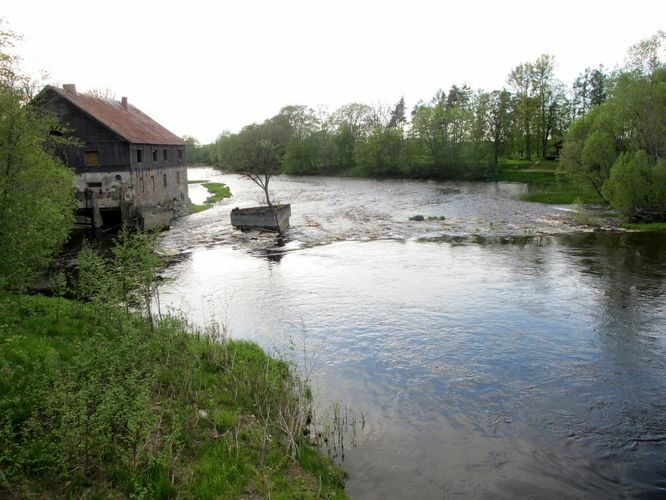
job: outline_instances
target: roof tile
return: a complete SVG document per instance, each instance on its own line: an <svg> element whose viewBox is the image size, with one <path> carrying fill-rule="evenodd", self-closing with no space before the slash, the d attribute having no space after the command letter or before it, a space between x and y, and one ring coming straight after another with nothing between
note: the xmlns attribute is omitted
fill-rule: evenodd
<svg viewBox="0 0 666 500"><path fill-rule="evenodd" d="M89 94L67 91L51 85L51 89L131 143L140 144L163 145L186 145L182 139L165 128L130 103L126 107L119 101L109 99L99 98Z"/></svg>

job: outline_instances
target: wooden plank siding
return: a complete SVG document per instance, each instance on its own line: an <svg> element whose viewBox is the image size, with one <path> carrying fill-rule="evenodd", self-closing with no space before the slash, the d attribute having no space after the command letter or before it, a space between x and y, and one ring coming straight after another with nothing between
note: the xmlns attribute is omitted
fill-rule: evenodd
<svg viewBox="0 0 666 500"><path fill-rule="evenodd" d="M122 102L102 99L86 94L78 94L72 85L68 90L48 86L32 101L41 109L55 114L68 130L65 135L74 136L80 143L61 152L64 162L77 173L76 186L79 209L87 209L93 205L102 210L120 209L130 215L145 207L173 206L173 202L183 204L188 202L187 181L187 172L185 164L185 142L123 99Z"/></svg>

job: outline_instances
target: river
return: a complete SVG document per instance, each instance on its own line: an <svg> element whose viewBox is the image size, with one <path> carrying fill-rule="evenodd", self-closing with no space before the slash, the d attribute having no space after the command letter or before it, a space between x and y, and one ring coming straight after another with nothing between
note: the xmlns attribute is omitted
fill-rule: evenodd
<svg viewBox="0 0 666 500"><path fill-rule="evenodd" d="M524 185L387 181L329 178L275 178L275 199L292 203L292 226L283 246L274 246L274 236L235 232L229 225L229 209L257 204L261 191L246 180L205 169L190 169L190 179L217 179L230 185L234 197L207 211L178 220L164 238L164 250L184 257L165 273L174 280L162 290L162 307L180 310L200 324L213 320L229 325L232 337L251 339L269 350L288 354L294 345L297 362L304 343L320 411L335 402L349 407L357 422L346 436L345 454L336 456L349 474L347 489L352 498L575 498L664 497L666 487L666 234L596 232L576 225L570 209L516 201ZM205 191L194 185L190 195L199 202ZM413 214L439 219L410 222Z"/></svg>

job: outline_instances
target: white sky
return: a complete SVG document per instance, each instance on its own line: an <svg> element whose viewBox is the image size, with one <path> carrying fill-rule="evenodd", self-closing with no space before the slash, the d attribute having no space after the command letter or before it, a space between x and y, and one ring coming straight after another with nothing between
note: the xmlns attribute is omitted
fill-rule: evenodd
<svg viewBox="0 0 666 500"><path fill-rule="evenodd" d="M222 130L238 131L245 124L271 117L287 104L327 105L331 111L341 105L352 102L395 104L403 94L409 110L419 99L430 100L438 88L448 89L452 83L490 90L504 86L509 71L520 62L531 61L544 53L555 55L558 77L569 85L582 70L602 64L611 68L623 62L628 47L666 27L666 1L650 0L615 1L561 0L556 2L508 0L485 1L369 0L275 0L105 1L66 1L4 0L0 13L12 30L24 37L15 51L23 58L23 70L32 74L47 71L49 84L76 83L78 91L109 88L118 99L122 96L178 135L193 135L203 143L213 141Z"/></svg>

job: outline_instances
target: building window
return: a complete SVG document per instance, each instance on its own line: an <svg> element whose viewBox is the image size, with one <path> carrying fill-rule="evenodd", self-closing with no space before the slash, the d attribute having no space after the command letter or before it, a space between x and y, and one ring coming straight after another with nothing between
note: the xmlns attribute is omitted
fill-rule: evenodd
<svg viewBox="0 0 666 500"><path fill-rule="evenodd" d="M85 151L85 156L84 160L85 162L85 166L99 166L99 158L98 151Z"/></svg>
<svg viewBox="0 0 666 500"><path fill-rule="evenodd" d="M183 150L179 148L178 151L178 158L181 162L183 158Z"/></svg>
<svg viewBox="0 0 666 500"><path fill-rule="evenodd" d="M158 153L157 149L153 149L152 152L152 156L153 162L157 162L158 160Z"/></svg>
<svg viewBox="0 0 666 500"><path fill-rule="evenodd" d="M143 159L143 150L138 148L136 150L136 159L137 163L142 163Z"/></svg>
<svg viewBox="0 0 666 500"><path fill-rule="evenodd" d="M167 187L167 174L163 174L163 181L164 187Z"/></svg>
<svg viewBox="0 0 666 500"><path fill-rule="evenodd" d="M155 177L153 176L151 176L152 189L154 192L155 188Z"/></svg>
<svg viewBox="0 0 666 500"><path fill-rule="evenodd" d="M140 178L141 192L144 193L145 193L145 189L144 178L142 177Z"/></svg>
<svg viewBox="0 0 666 500"><path fill-rule="evenodd" d="M163 149L163 160L166 161L168 160L168 149L164 148L166 149Z"/></svg>

